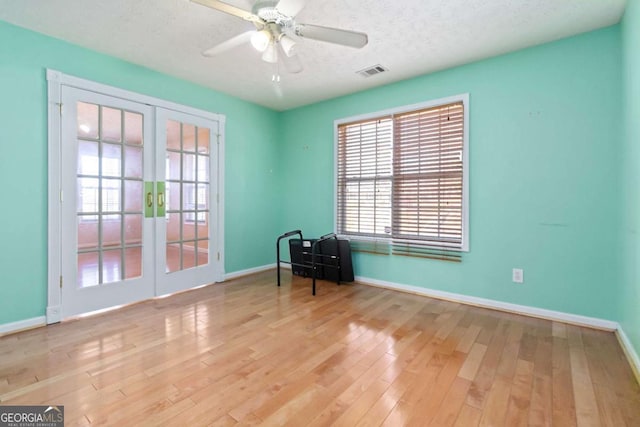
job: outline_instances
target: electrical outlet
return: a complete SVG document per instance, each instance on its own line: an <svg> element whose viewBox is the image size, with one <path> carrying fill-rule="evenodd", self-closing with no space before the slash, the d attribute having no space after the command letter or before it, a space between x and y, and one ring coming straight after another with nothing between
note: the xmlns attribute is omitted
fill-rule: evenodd
<svg viewBox="0 0 640 427"><path fill-rule="evenodd" d="M513 268L512 273L512 281L515 283L523 283L524 281L523 269L515 268Z"/></svg>

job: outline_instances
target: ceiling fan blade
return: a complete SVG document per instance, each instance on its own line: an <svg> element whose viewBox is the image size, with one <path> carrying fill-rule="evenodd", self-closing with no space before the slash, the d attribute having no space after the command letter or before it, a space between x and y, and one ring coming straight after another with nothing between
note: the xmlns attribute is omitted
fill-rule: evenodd
<svg viewBox="0 0 640 427"><path fill-rule="evenodd" d="M191 0L191 1L210 8L235 16L250 22L259 23L263 22L259 17L249 12L229 4L216 0Z"/></svg>
<svg viewBox="0 0 640 427"><path fill-rule="evenodd" d="M280 0L276 6L276 9L283 14L290 17L294 17L302 10L309 0Z"/></svg>
<svg viewBox="0 0 640 427"><path fill-rule="evenodd" d="M222 53L246 43L250 42L252 35L256 32L252 31L247 31L231 38L203 51L202 55L209 57L215 56Z"/></svg>
<svg viewBox="0 0 640 427"><path fill-rule="evenodd" d="M328 27L306 24L299 24L295 26L295 34L302 37L327 42L351 47L358 48L364 47L368 42L368 36L364 33Z"/></svg>
<svg viewBox="0 0 640 427"><path fill-rule="evenodd" d="M302 62L297 54L292 54L290 57L286 54L281 44L278 42L278 57L282 62L287 72L294 74L300 73L303 69Z"/></svg>

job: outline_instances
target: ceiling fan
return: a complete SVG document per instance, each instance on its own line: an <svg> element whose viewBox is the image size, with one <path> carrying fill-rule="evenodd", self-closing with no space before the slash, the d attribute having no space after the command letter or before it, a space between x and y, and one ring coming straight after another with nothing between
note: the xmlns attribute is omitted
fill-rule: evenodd
<svg viewBox="0 0 640 427"><path fill-rule="evenodd" d="M255 30L244 32L202 52L206 56L215 56L245 43L250 42L256 50L262 53L262 58L265 62L277 64L280 58L288 72L295 73L302 71L302 65L298 56L295 51L296 42L301 38L311 39L356 48L363 48L368 42L368 37L365 33L315 25L299 23L295 22L295 17L302 9L309 0L257 0L252 9L248 11L218 0L190 0L197 3L243 19L250 22L255 26Z"/></svg>

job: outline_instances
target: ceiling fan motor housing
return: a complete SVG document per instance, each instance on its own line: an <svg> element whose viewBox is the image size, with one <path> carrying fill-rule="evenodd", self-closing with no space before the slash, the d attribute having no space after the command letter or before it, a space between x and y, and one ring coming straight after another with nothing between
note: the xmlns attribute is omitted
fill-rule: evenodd
<svg viewBox="0 0 640 427"><path fill-rule="evenodd" d="M252 8L252 13L257 14L258 11L263 8L276 8L276 7L279 2L279 0L259 0L257 1L256 1Z"/></svg>
<svg viewBox="0 0 640 427"><path fill-rule="evenodd" d="M278 11L276 7L280 0L260 0L252 7L252 13L259 17L267 23L274 23L284 28L289 28L293 26L293 18L289 16L285 15Z"/></svg>

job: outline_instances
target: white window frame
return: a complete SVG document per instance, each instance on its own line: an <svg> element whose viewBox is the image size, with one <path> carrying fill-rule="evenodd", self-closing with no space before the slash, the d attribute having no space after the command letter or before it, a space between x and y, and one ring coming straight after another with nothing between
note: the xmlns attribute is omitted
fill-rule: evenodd
<svg viewBox="0 0 640 427"><path fill-rule="evenodd" d="M460 246L452 247L451 250L463 252L469 252L470 248L469 241L469 214L470 210L469 201L469 119L470 115L469 98L469 92L448 97L431 100L425 102L401 106L374 112L334 120L334 231L338 231L338 173L339 169L338 160L338 140L339 136L338 129L339 125L360 121L371 120L382 117L435 107L458 102L462 102L464 108L463 127L463 175L462 214L462 242ZM393 238L377 238L343 235L341 237L364 241L381 242L391 244Z"/></svg>

